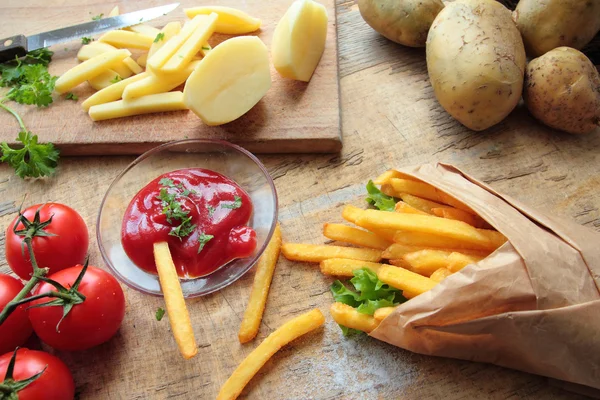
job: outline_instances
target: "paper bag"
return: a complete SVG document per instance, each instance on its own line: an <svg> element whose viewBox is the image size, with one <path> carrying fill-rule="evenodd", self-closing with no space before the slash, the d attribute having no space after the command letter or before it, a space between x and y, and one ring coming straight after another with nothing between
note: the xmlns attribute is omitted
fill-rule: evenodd
<svg viewBox="0 0 600 400"><path fill-rule="evenodd" d="M600 234L585 227L537 212L500 193L449 165L438 164L398 170L426 182L466 204L508 238L508 242L479 263L469 266L445 279L433 289L401 305L371 333L373 337L417 353L490 363L600 389Z"/></svg>

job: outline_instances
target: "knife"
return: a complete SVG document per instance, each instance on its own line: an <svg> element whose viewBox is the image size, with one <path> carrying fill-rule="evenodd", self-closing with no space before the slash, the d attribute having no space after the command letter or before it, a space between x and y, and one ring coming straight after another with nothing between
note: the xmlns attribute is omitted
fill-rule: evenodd
<svg viewBox="0 0 600 400"><path fill-rule="evenodd" d="M0 62L4 62L19 57L25 56L28 52L60 43L78 39L85 36L89 36L102 33L116 29L130 26L154 19L167 14L179 6L179 3L172 3L172 4L156 7L92 21L29 36L17 35L4 39L0 39Z"/></svg>

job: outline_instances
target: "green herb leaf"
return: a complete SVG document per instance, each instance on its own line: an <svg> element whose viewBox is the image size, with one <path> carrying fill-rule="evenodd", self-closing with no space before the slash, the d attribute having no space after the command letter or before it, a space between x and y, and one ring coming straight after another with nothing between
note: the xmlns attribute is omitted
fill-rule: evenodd
<svg viewBox="0 0 600 400"><path fill-rule="evenodd" d="M58 150L54 148L54 145L50 143L44 144L38 144L38 137L27 131L21 131L16 139L23 144L23 148L17 149L10 148L7 143L1 143L0 147L2 154L0 161L5 162L15 169L16 175L22 178L29 177L34 177L49 176L54 173L59 156Z"/></svg>
<svg viewBox="0 0 600 400"><path fill-rule="evenodd" d="M184 189L183 184L175 184L173 180L168 178L163 178L158 182L162 186L157 197L163 207L162 212L166 217L168 223L172 224L178 221L180 224L172 228L169 235L178 237L180 240L188 236L194 231L197 226L191 222L192 217L187 215L191 212L184 209L181 202L179 201L179 197L188 195L191 191ZM175 189L170 192L169 189Z"/></svg>
<svg viewBox="0 0 600 400"><path fill-rule="evenodd" d="M347 337L355 335L363 334L364 332L361 331L356 329L345 327L347 326L339 325L338 323L338 325L341 329L344 336Z"/></svg>
<svg viewBox="0 0 600 400"><path fill-rule="evenodd" d="M91 19L95 21L100 20L103 16L104 14L102 13L98 15L92 17Z"/></svg>
<svg viewBox="0 0 600 400"><path fill-rule="evenodd" d="M69 92L68 94L67 92L65 99L70 100L76 101L78 100L78 96L71 92Z"/></svg>
<svg viewBox="0 0 600 400"><path fill-rule="evenodd" d="M164 34L165 33L161 32L157 34L153 42L156 43L157 43L162 40L164 40Z"/></svg>
<svg viewBox="0 0 600 400"><path fill-rule="evenodd" d="M213 216L215 211L216 211L216 208L210 205L207 205L206 208L207 208L209 217L212 217Z"/></svg>
<svg viewBox="0 0 600 400"><path fill-rule="evenodd" d="M6 86L13 86L6 95L7 98L21 104L34 105L41 107L47 106L53 102L52 95L57 77L54 77L49 74L47 68L42 64L33 64L29 65L21 65L18 72L14 71L18 76L13 75L9 76L14 83L11 85L7 82Z"/></svg>
<svg viewBox="0 0 600 400"><path fill-rule="evenodd" d="M242 204L242 200L240 196L234 196L234 202L232 203L220 204L220 207L223 208L232 209L236 209L240 208Z"/></svg>
<svg viewBox="0 0 600 400"><path fill-rule="evenodd" d="M368 194L366 201L378 209L384 211L394 211L397 200L390 196L388 196L383 193L376 187L374 183L370 180L366 187Z"/></svg>
<svg viewBox="0 0 600 400"><path fill-rule="evenodd" d="M163 178L159 180L159 185L167 187L175 187L174 181L172 179L168 178Z"/></svg>
<svg viewBox="0 0 600 400"><path fill-rule="evenodd" d="M156 312L155 315L157 321L161 321L165 314L165 310L159 307Z"/></svg>
<svg viewBox="0 0 600 400"><path fill-rule="evenodd" d="M94 39L90 37L82 37L81 40L82 44L86 45L92 42Z"/></svg>
<svg viewBox="0 0 600 400"><path fill-rule="evenodd" d="M199 254L203 249L204 247L212 238L213 240L214 236L203 233L201 233L198 238L199 243L200 243L198 251Z"/></svg>
<svg viewBox="0 0 600 400"><path fill-rule="evenodd" d="M113 83L113 84L123 80L123 78L121 76L117 75L116 74L115 78L111 79L110 82Z"/></svg>
<svg viewBox="0 0 600 400"><path fill-rule="evenodd" d="M206 46L202 46L202 50L206 51L211 50L211 48Z"/></svg>

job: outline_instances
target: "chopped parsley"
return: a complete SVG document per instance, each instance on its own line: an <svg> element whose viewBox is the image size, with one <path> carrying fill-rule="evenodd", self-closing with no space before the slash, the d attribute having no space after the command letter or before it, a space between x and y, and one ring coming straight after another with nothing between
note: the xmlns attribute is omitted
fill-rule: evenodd
<svg viewBox="0 0 600 400"><path fill-rule="evenodd" d="M162 208L162 213L165 215L168 223L173 224L179 221L179 225L173 227L169 233L169 235L178 237L180 240L185 237L189 236L193 232L196 227L196 224L192 224L191 219L190 212L184 209L181 202L179 200L180 197L189 194L190 191L183 189L183 185L181 184L176 185L172 179L164 178L159 181L161 187L157 199L161 201ZM168 189L176 189L170 191Z"/></svg>
<svg viewBox="0 0 600 400"><path fill-rule="evenodd" d="M155 315L157 321L161 321L165 314L165 310L164 309L159 307L156 312Z"/></svg>
<svg viewBox="0 0 600 400"><path fill-rule="evenodd" d="M115 78L111 79L110 82L110 83L114 83L113 84L123 80L123 78L121 76L117 75L116 74Z"/></svg>
<svg viewBox="0 0 600 400"><path fill-rule="evenodd" d="M78 96L75 94L71 92L69 92L68 94L67 92L65 99L70 100L76 101L78 100Z"/></svg>
<svg viewBox="0 0 600 400"><path fill-rule="evenodd" d="M96 21L102 19L102 18L104 15L102 12L101 14L91 17L92 20Z"/></svg>
<svg viewBox="0 0 600 400"><path fill-rule="evenodd" d="M165 33L161 32L157 34L153 42L155 43L159 43L157 42L164 40L164 34Z"/></svg>
<svg viewBox="0 0 600 400"><path fill-rule="evenodd" d="M202 50L206 51L211 50L211 48L206 46L202 46Z"/></svg>
<svg viewBox="0 0 600 400"><path fill-rule="evenodd" d="M212 217L213 216L215 211L216 211L216 208L210 205L207 205L206 207L208 211L209 217Z"/></svg>
<svg viewBox="0 0 600 400"><path fill-rule="evenodd" d="M86 45L87 44L91 43L94 39L90 37L82 37L81 40L82 44Z"/></svg>
<svg viewBox="0 0 600 400"><path fill-rule="evenodd" d="M235 196L234 198L234 202L232 203L220 204L220 207L223 208L232 209L236 209L240 208L242 204L242 200L240 196Z"/></svg>
<svg viewBox="0 0 600 400"><path fill-rule="evenodd" d="M198 240L200 244L198 249L198 253L200 253L203 249L206 244L212 239L214 238L214 236L203 233L201 233L198 238Z"/></svg>

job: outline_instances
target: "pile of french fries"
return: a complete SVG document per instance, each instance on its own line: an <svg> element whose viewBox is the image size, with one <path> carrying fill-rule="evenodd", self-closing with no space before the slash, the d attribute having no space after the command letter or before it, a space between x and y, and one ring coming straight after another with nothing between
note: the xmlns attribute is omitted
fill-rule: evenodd
<svg viewBox="0 0 600 400"><path fill-rule="evenodd" d="M342 210L342 218L353 225L326 223L323 230L324 236L332 240L349 244L356 247L289 243L282 244L282 254L289 260L320 263L320 270L324 275L352 277L354 270L365 268L372 270L382 282L403 292L404 297L410 299L430 290L445 278L467 266L482 260L507 241L506 237L494 229L466 205L428 184L394 170L389 170L377 178L374 183L381 186L381 192L398 200L393 211L365 210L349 205ZM384 318L391 314L395 307L379 308L373 316L360 313L346 304L334 303L330 310L335 321L340 325L367 332L374 330Z"/></svg>

